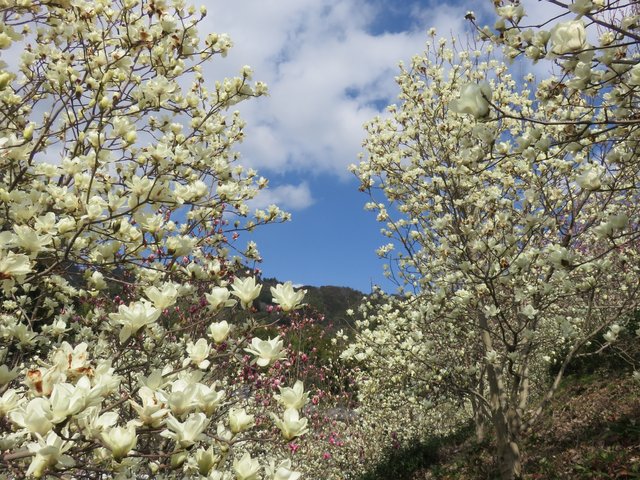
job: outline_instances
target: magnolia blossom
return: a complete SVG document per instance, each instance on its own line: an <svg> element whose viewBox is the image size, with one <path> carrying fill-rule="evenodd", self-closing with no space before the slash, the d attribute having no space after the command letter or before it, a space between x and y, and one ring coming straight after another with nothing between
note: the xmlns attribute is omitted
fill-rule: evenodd
<svg viewBox="0 0 640 480"><path fill-rule="evenodd" d="M299 380L295 382L294 387L279 387L280 395L274 395L275 399L286 408L300 409L308 402L308 392L304 392L304 385L302 381Z"/></svg>
<svg viewBox="0 0 640 480"><path fill-rule="evenodd" d="M616 324L612 324L609 328L608 332L603 335L604 338L606 342L611 343L615 342L617 340L620 333L623 329L620 325Z"/></svg>
<svg viewBox="0 0 640 480"><path fill-rule="evenodd" d="M237 301L229 298L231 293L227 288L223 287L213 287L210 293L204 294L211 309L216 310L226 307L233 307Z"/></svg>
<svg viewBox="0 0 640 480"><path fill-rule="evenodd" d="M255 361L259 366L264 367L270 365L279 360L286 358L285 352L283 350L283 342L278 335L276 338L266 340L262 340L256 337L252 338L251 347L245 349L245 351L251 353L257 357Z"/></svg>
<svg viewBox="0 0 640 480"><path fill-rule="evenodd" d="M450 104L450 109L455 112L461 114L469 114L479 119L489 116L490 110L490 101L492 97L491 88L487 82L482 82L478 84L474 83L470 83L463 86L460 91L460 96L458 100L453 100Z"/></svg>
<svg viewBox="0 0 640 480"><path fill-rule="evenodd" d="M198 390L197 385L181 379L177 379L171 385L171 392L167 393L163 391L157 391L156 394L159 400L160 400L168 406L173 414L180 416L194 409L196 402L196 395Z"/></svg>
<svg viewBox="0 0 640 480"><path fill-rule="evenodd" d="M4 417L10 412L14 410L23 399L18 394L15 389L7 389L0 397L0 418Z"/></svg>
<svg viewBox="0 0 640 480"><path fill-rule="evenodd" d="M32 271L29 256L22 254L16 254L10 251L6 255L4 251L0 250L0 280L12 277L16 278L24 276Z"/></svg>
<svg viewBox="0 0 640 480"><path fill-rule="evenodd" d="M181 422L170 414L167 418L165 422L167 429L160 434L167 438L173 439L176 443L182 447L189 447L203 438L202 434L208 425L209 421L204 413L194 413L189 415L185 421Z"/></svg>
<svg viewBox="0 0 640 480"><path fill-rule="evenodd" d="M276 467L275 462L271 461L269 465L265 468L265 472L267 473L269 480L297 480L301 477L302 473L291 470L292 469L291 460L288 459L281 461Z"/></svg>
<svg viewBox="0 0 640 480"><path fill-rule="evenodd" d="M178 296L178 290L175 284L171 283L166 283L160 288L153 286L147 288L145 292L148 298L158 310L163 310L175 304Z"/></svg>
<svg viewBox="0 0 640 480"><path fill-rule="evenodd" d="M240 460L234 460L233 467L236 474L237 480L257 480L260 469L260 465L257 459L252 459L249 453L245 453Z"/></svg>
<svg viewBox="0 0 640 480"><path fill-rule="evenodd" d="M237 278L234 281L232 285L233 291L232 293L239 298L242 308L245 309L249 308L254 300L258 297L262 288L262 285L256 285L255 277L248 277L243 279Z"/></svg>
<svg viewBox="0 0 640 480"><path fill-rule="evenodd" d="M225 341L230 331L230 327L227 321L223 319L223 321L213 323L209 326L208 333L209 337L213 339L216 344L219 344Z"/></svg>
<svg viewBox="0 0 640 480"><path fill-rule="evenodd" d="M211 352L211 348L206 339L200 338L195 343L191 342L188 343L186 348L189 358L185 360L185 365L191 363L202 369L207 369L211 362L207 359Z"/></svg>
<svg viewBox="0 0 640 480"><path fill-rule="evenodd" d="M53 427L53 414L49 400L42 397L35 397L27 403L19 410L14 410L9 413L9 419L15 424L33 434L46 435Z"/></svg>
<svg viewBox="0 0 640 480"><path fill-rule="evenodd" d="M302 290L294 291L293 288L292 283L289 281L284 284L279 284L275 287L271 287L270 290L273 297L273 302L279 304L282 310L286 312L297 309L301 306L301 302L306 294L306 290Z"/></svg>
<svg viewBox="0 0 640 480"><path fill-rule="evenodd" d="M16 368L9 370L8 366L3 364L4 365L0 365L0 386L8 383L18 376L19 372Z"/></svg>
<svg viewBox="0 0 640 480"><path fill-rule="evenodd" d="M306 418L300 419L299 412L294 408L287 408L284 413L282 420L273 413L272 417L276 426L280 429L282 434L285 439L289 440L302 435L308 431L307 426L308 421Z"/></svg>
<svg viewBox="0 0 640 480"><path fill-rule="evenodd" d="M594 166L595 167L589 168L576 179L577 184L583 189L592 191L601 189L602 184L601 177L601 173L600 169Z"/></svg>
<svg viewBox="0 0 640 480"><path fill-rule="evenodd" d="M239 433L247 430L253 426L255 422L254 416L247 414L246 409L231 409L229 412L229 424L230 428L233 433Z"/></svg>
<svg viewBox="0 0 640 480"><path fill-rule="evenodd" d="M197 406L197 408L208 416L211 416L218 408L222 403L225 397L225 390L215 390L215 384L211 387L198 383L196 386L196 391L194 395L194 400Z"/></svg>
<svg viewBox="0 0 640 480"><path fill-rule="evenodd" d="M138 395L141 400L141 404L136 403L134 400L128 400L138 415L141 422L154 428L159 427L169 411L168 409L164 408L164 404L157 398L153 390L146 386L142 386L138 392Z"/></svg>
<svg viewBox="0 0 640 480"><path fill-rule="evenodd" d="M571 20L573 21L564 22L557 24L551 31L550 41L552 45L551 52L557 55L579 52L583 50L587 47L586 34L584 23L580 20Z"/></svg>
<svg viewBox="0 0 640 480"><path fill-rule="evenodd" d="M51 431L44 437L41 435L36 435L38 441L27 445L28 450L32 453L35 454L26 473L27 477L32 475L36 478L40 478L45 473L47 469L59 466L66 468L72 467L75 463L72 457L64 453L71 449L74 443L70 441L63 441L55 432Z"/></svg>
<svg viewBox="0 0 640 480"><path fill-rule="evenodd" d="M201 476L207 477L214 466L218 464L221 458L220 455L216 454L213 446L208 447L210 448L205 449L201 448L196 451L195 456L195 460L198 467L198 471Z"/></svg>
<svg viewBox="0 0 640 480"><path fill-rule="evenodd" d="M73 347L65 341L59 347L54 354L52 359L55 366L57 368L66 375L70 377L75 377L86 374L94 374L89 361L87 352L88 344L83 342Z"/></svg>
<svg viewBox="0 0 640 480"><path fill-rule="evenodd" d="M130 451L134 449L137 443L136 428L134 422L129 422L126 427L116 427L110 428L102 433L101 438L104 444L108 447L117 462L128 455Z"/></svg>
<svg viewBox="0 0 640 480"><path fill-rule="evenodd" d="M120 305L117 313L109 314L109 318L122 325L119 337L121 343L124 343L130 336L134 334L143 327L154 322L159 318L161 311L153 306L146 300L130 303L129 306Z"/></svg>

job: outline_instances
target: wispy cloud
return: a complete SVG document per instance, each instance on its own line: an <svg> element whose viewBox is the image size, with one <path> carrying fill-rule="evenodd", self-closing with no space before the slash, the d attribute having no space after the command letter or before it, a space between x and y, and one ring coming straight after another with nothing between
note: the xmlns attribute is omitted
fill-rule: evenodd
<svg viewBox="0 0 640 480"><path fill-rule="evenodd" d="M380 21L386 3L356 0L245 0L229 8L228 2L210 0L208 26L213 31L228 33L236 44L227 59L213 64L207 73L214 79L222 74L234 75L244 63L254 67L256 79L267 81L271 97L239 105L247 122L247 139L242 148L244 163L262 171L332 173L342 178L349 178L345 167L355 161L364 135L362 124L383 111L385 106L395 101L397 88L394 82L398 62L422 51L426 38L426 29L435 24L444 35L463 29L464 6L432 9L429 2L415 2L407 8L415 20L406 25L404 30L389 28L378 30L374 28Z"/></svg>
<svg viewBox="0 0 640 480"><path fill-rule="evenodd" d="M286 184L272 188L268 187L260 192L256 198L249 202L250 207L256 209L262 209L274 204L287 211L292 211L301 210L311 206L314 202L309 186L305 181L298 185Z"/></svg>

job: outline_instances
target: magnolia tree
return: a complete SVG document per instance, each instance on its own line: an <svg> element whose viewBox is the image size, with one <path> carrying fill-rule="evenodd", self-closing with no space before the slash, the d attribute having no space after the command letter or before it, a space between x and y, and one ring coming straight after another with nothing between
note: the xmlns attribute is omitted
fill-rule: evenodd
<svg viewBox="0 0 640 480"><path fill-rule="evenodd" d="M553 1L566 9L566 15L530 28L521 25L526 15L521 4L498 4L499 19L494 28L478 28L483 43L459 50L440 39L399 72L400 104L389 107L389 118L376 118L367 125L366 158L353 170L373 199L366 207L376 212L390 241L378 254L394 259L395 268L388 271L400 281L405 296L388 299L387 308L364 305L359 340L344 353L365 363L368 377L362 392L387 392L391 402L415 403L466 400L480 427L487 422L494 433L501 479L521 477L521 434L531 427L554 394L569 363L593 344L610 347L638 307L640 280L638 165L638 120L635 113L640 93L637 13L623 3L581 1L568 5ZM509 68L491 54L497 44L508 59L555 62L559 75L536 81L532 75L514 79ZM549 362L556 362L558 372L550 383L546 377Z"/></svg>
<svg viewBox="0 0 640 480"><path fill-rule="evenodd" d="M281 338L256 335L257 319L252 303L262 287L240 267L258 256L254 243L231 258L238 232L288 217L275 207L249 215L248 201L268 182L237 164L233 146L243 138L243 121L228 109L239 101L265 94L265 84L252 82L248 66L236 78L204 82L201 64L226 54L232 43L224 34L199 37L197 29L206 12L185 6L181 0L57 1L1 1L0 47L4 58L0 66L0 334L0 471L13 478L53 475L78 478L199 477L217 479L298 478L282 447L308 430L301 411L307 399L303 384L282 385L272 402L256 401L256 385L273 377L273 367L287 355ZM288 284L271 289L280 316L298 307L303 295Z"/></svg>

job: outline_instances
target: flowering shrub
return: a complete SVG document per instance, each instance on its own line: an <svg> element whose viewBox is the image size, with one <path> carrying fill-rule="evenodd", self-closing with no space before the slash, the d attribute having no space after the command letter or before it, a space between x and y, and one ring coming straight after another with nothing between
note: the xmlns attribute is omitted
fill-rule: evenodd
<svg viewBox="0 0 640 480"><path fill-rule="evenodd" d="M201 40L196 29L207 11L185 6L181 1L0 1L3 17L0 44L8 59L0 64L0 332L0 469L14 478L60 475L78 478L189 477L253 479L259 476L293 480L300 477L287 457L286 443L306 433L307 420L301 411L307 398L297 385L298 401L282 407L256 401L256 386L241 373L250 369L259 378L269 378L269 367L287 355L281 338L260 338L253 301L262 289L241 265L259 256L253 242L233 256L239 232L289 217L276 207L250 213L247 204L268 181L238 165L234 145L243 139L243 121L228 109L240 101L265 94L265 84L251 82L251 69L245 66L238 77L205 83L201 64L226 53L232 44L225 35L210 34ZM277 301L294 311L304 296L285 285L278 288ZM271 442L284 448L265 448Z"/></svg>
<svg viewBox="0 0 640 480"><path fill-rule="evenodd" d="M477 49L464 50L435 39L426 52L401 69L399 104L389 107L390 118L378 118L367 124L366 157L353 170L373 199L366 206L376 214L390 243L380 248L379 254L395 261L387 272L400 282L402 297L388 298L385 305L365 304L358 321L359 337L343 356L362 362L361 390L368 409L375 411L381 403L413 405L416 412L440 402L460 401L476 419L479 432L488 424L494 433L501 479L520 478L521 433L531 427L555 391L568 364L593 341L613 342L638 305L639 254L638 137L636 68L638 61L638 12L618 2L576 2L551 30L521 25L526 16L522 4L503 2L497 5L498 20L493 28L477 26L484 43ZM536 81L532 75L519 80L492 53L497 45L508 59L555 60L562 76ZM600 28L600 45L589 45L589 31ZM545 377L549 361L560 366L551 382ZM466 16L475 23L473 12Z"/></svg>

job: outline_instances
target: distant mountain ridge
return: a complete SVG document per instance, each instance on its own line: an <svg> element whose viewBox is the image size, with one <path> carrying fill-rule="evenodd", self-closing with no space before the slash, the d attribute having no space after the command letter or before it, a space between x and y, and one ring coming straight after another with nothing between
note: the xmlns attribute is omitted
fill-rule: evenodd
<svg viewBox="0 0 640 480"><path fill-rule="evenodd" d="M348 319L346 312L349 309L356 309L366 294L349 287L331 286L301 286L299 288L307 291L303 302L325 316L325 322L329 323L333 323L335 327L339 327L347 323ZM263 278L261 281L263 285L262 291L258 301L268 305L272 304L272 300L270 288L282 282L275 278Z"/></svg>

